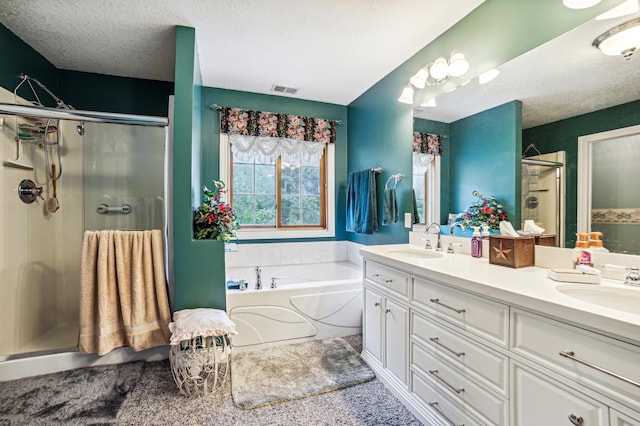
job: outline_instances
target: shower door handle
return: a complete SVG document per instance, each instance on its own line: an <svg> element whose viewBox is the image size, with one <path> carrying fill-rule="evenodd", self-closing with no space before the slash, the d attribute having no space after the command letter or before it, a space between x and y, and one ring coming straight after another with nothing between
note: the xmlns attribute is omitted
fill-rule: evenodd
<svg viewBox="0 0 640 426"><path fill-rule="evenodd" d="M115 207L110 207L109 205L105 204L99 204L96 210L98 214L105 214L112 213L127 214L131 213L132 209L130 205L126 204L121 205L123 206Z"/></svg>

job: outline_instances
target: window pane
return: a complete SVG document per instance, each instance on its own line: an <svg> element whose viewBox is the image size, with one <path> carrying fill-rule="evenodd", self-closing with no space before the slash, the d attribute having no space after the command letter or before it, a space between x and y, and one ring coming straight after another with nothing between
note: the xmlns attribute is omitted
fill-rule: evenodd
<svg viewBox="0 0 640 426"><path fill-rule="evenodd" d="M275 195L276 180L275 169L275 165L262 165L256 164L256 194L267 195Z"/></svg>
<svg viewBox="0 0 640 426"><path fill-rule="evenodd" d="M281 198L281 220L283 225L300 225L300 199L297 195L293 196L284 196L284 194Z"/></svg>
<svg viewBox="0 0 640 426"><path fill-rule="evenodd" d="M234 195L233 200L233 210L237 217L239 225L251 225L255 224L255 213L254 198L251 194L250 196Z"/></svg>
<svg viewBox="0 0 640 426"><path fill-rule="evenodd" d="M302 197L302 224L307 225L320 225L320 197Z"/></svg>
<svg viewBox="0 0 640 426"><path fill-rule="evenodd" d="M256 196L255 198L256 202L255 223L257 225L276 225L276 196Z"/></svg>
<svg viewBox="0 0 640 426"><path fill-rule="evenodd" d="M301 193L304 195L309 195L320 196L320 167L302 167L302 189Z"/></svg>
<svg viewBox="0 0 640 426"><path fill-rule="evenodd" d="M281 188L282 194L290 195L299 194L300 192L300 179L299 166L283 162L281 169Z"/></svg>
<svg viewBox="0 0 640 426"><path fill-rule="evenodd" d="M254 171L254 166L251 164L234 164L233 171L232 183L233 187L233 192L236 194L254 194L254 179L253 175Z"/></svg>

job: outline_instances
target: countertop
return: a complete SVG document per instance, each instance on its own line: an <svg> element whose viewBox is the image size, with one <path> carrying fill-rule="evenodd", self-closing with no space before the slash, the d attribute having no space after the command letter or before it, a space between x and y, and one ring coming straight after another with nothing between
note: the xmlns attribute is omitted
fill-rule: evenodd
<svg viewBox="0 0 640 426"><path fill-rule="evenodd" d="M640 296L640 288L628 286L619 281L603 279L601 284L574 284L555 281L547 277L548 269L534 266L516 269L490 264L487 258L475 258L467 254L449 254L443 251L440 258L418 258L390 252L399 249L426 250L418 246L409 244L364 246L359 251L365 259L376 261L406 272L442 283L511 305L558 319L586 329L635 344L640 346L640 305L635 313L605 307L569 296L558 291L557 287L561 285L610 287L634 291Z"/></svg>

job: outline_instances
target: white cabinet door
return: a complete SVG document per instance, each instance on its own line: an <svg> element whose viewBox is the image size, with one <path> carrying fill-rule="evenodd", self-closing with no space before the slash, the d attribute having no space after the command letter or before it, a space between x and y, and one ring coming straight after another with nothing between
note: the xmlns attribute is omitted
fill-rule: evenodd
<svg viewBox="0 0 640 426"><path fill-rule="evenodd" d="M610 426L640 426L640 421L619 412L613 409L610 409ZM635 418L640 418L640 413L634 413Z"/></svg>
<svg viewBox="0 0 640 426"><path fill-rule="evenodd" d="M386 299L385 304L384 318L385 324L385 365L403 384L407 383L407 364L408 314L408 309L388 299Z"/></svg>
<svg viewBox="0 0 640 426"><path fill-rule="evenodd" d="M561 426L565 425L586 426L609 426L608 407L599 402L533 370L527 368L514 362L512 366L512 408L513 426L537 426L546 425Z"/></svg>
<svg viewBox="0 0 640 426"><path fill-rule="evenodd" d="M382 364L381 348L382 350L382 312L383 308L382 303L382 296L365 287L364 292L364 349L377 359Z"/></svg>

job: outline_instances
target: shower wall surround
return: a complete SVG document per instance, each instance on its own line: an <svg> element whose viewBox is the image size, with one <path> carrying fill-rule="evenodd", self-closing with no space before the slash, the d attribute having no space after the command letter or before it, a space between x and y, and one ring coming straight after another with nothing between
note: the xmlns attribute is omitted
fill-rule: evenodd
<svg viewBox="0 0 640 426"><path fill-rule="evenodd" d="M34 165L34 170L26 170L0 165L0 232L3 237L0 243L0 273L3 295L0 301L0 360L12 354L47 349L77 346L79 265L82 236L82 150L81 137L75 132L76 123L61 123L61 134L63 173L57 184L57 197L61 207L55 214L47 212L45 202L39 198L31 204L25 204L18 198L17 187L22 179L32 179L37 186L42 186L45 200L52 196L52 186L46 179L43 151L32 144L23 144L23 162ZM12 160L16 158L15 117L4 116L4 124L0 129L0 154L3 160ZM0 87L0 102L14 103L14 94Z"/></svg>

